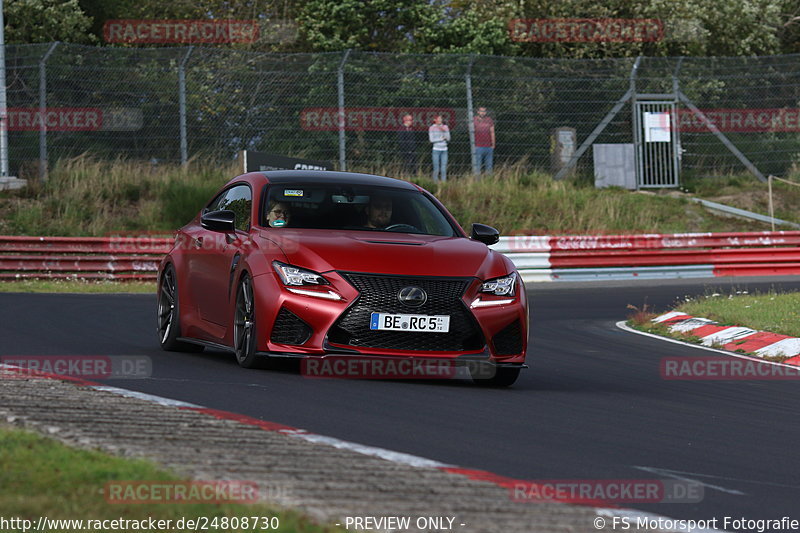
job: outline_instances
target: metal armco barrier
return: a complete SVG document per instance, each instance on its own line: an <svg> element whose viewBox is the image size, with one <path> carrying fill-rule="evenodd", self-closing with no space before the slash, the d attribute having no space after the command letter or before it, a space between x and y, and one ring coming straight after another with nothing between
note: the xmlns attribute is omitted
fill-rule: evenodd
<svg viewBox="0 0 800 533"><path fill-rule="evenodd" d="M773 232L666 234L570 236L521 236L503 237L493 248L509 256L516 265L526 282L688 278L723 276L788 275L800 274L800 231L779 231Z"/></svg>
<svg viewBox="0 0 800 533"><path fill-rule="evenodd" d="M697 277L800 274L800 231L772 232L566 236L519 236L503 237L492 248L507 255L516 265L526 282L688 278ZM0 236L0 280L28 278L143 280L155 280L159 261L174 242L172 238L149 237L46 237Z"/></svg>
<svg viewBox="0 0 800 533"><path fill-rule="evenodd" d="M0 236L0 280L8 280L34 278L43 279L62 279L133 280L140 281L155 280L159 262L175 240L168 238L140 237L50 237Z"/></svg>

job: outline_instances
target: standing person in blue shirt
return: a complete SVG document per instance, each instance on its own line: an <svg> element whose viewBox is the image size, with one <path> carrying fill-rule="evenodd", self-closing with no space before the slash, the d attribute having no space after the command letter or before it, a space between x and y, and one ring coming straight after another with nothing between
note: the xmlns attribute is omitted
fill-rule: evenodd
<svg viewBox="0 0 800 533"><path fill-rule="evenodd" d="M432 144L433 178L434 181L446 181L448 150L447 144L450 139L449 127L443 123L443 118L441 114L434 116L434 122L429 128L429 139Z"/></svg>

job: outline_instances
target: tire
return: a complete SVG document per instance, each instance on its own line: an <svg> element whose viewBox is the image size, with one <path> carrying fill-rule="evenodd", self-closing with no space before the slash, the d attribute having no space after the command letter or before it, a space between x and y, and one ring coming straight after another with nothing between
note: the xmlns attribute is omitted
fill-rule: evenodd
<svg viewBox="0 0 800 533"><path fill-rule="evenodd" d="M237 289L233 323L234 327L234 348L236 359L239 365L245 368L256 368L260 366L260 358L256 353L256 346L257 338L253 290L251 278L246 273L241 279Z"/></svg>
<svg viewBox="0 0 800 533"><path fill-rule="evenodd" d="M511 367L505 366L495 367L491 377L487 377L486 367L475 366L470 368L470 372L474 383L480 386L491 387L508 387L514 384L518 378L522 367L516 366Z"/></svg>
<svg viewBox="0 0 800 533"><path fill-rule="evenodd" d="M177 279L174 267L170 264L165 267L160 280L158 293L157 328L161 349L167 351L190 352L203 352L203 346L176 340L181 336L180 321L180 314Z"/></svg>

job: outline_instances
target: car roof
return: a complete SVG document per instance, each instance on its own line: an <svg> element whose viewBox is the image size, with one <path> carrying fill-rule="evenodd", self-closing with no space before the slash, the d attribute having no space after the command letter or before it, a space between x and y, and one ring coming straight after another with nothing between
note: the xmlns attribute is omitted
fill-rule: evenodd
<svg viewBox="0 0 800 533"><path fill-rule="evenodd" d="M278 184L302 183L309 184L333 184L387 187L410 190L419 190L416 186L408 182L399 179L382 176L349 172L302 170L288 170L284 171L263 171L262 173L267 179L269 183Z"/></svg>

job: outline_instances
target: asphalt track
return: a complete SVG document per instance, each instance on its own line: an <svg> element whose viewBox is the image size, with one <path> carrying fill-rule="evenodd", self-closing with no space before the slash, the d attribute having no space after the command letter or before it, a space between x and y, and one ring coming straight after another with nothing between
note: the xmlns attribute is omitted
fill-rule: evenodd
<svg viewBox="0 0 800 533"><path fill-rule="evenodd" d="M623 505L675 518L707 519L729 517L753 519L800 518L800 454L796 451L800 436L798 381L673 381L660 378L659 359L668 356L704 356L710 353L621 331L613 325L627 315L627 304L641 306L645 301L663 311L678 298L720 290L800 289L800 280L786 278L736 280L562 284L530 285L532 327L528 361L531 366L509 390L481 389L466 381L447 382L304 379L291 365L275 370L247 370L237 367L232 355L208 350L202 354L165 353L159 349L155 332L155 295L76 295L0 294L0 355L145 355L152 358L153 376L147 379L108 381L113 385L278 422L318 433L524 480L568 480L686 478L705 484L703 500L699 503Z"/></svg>

